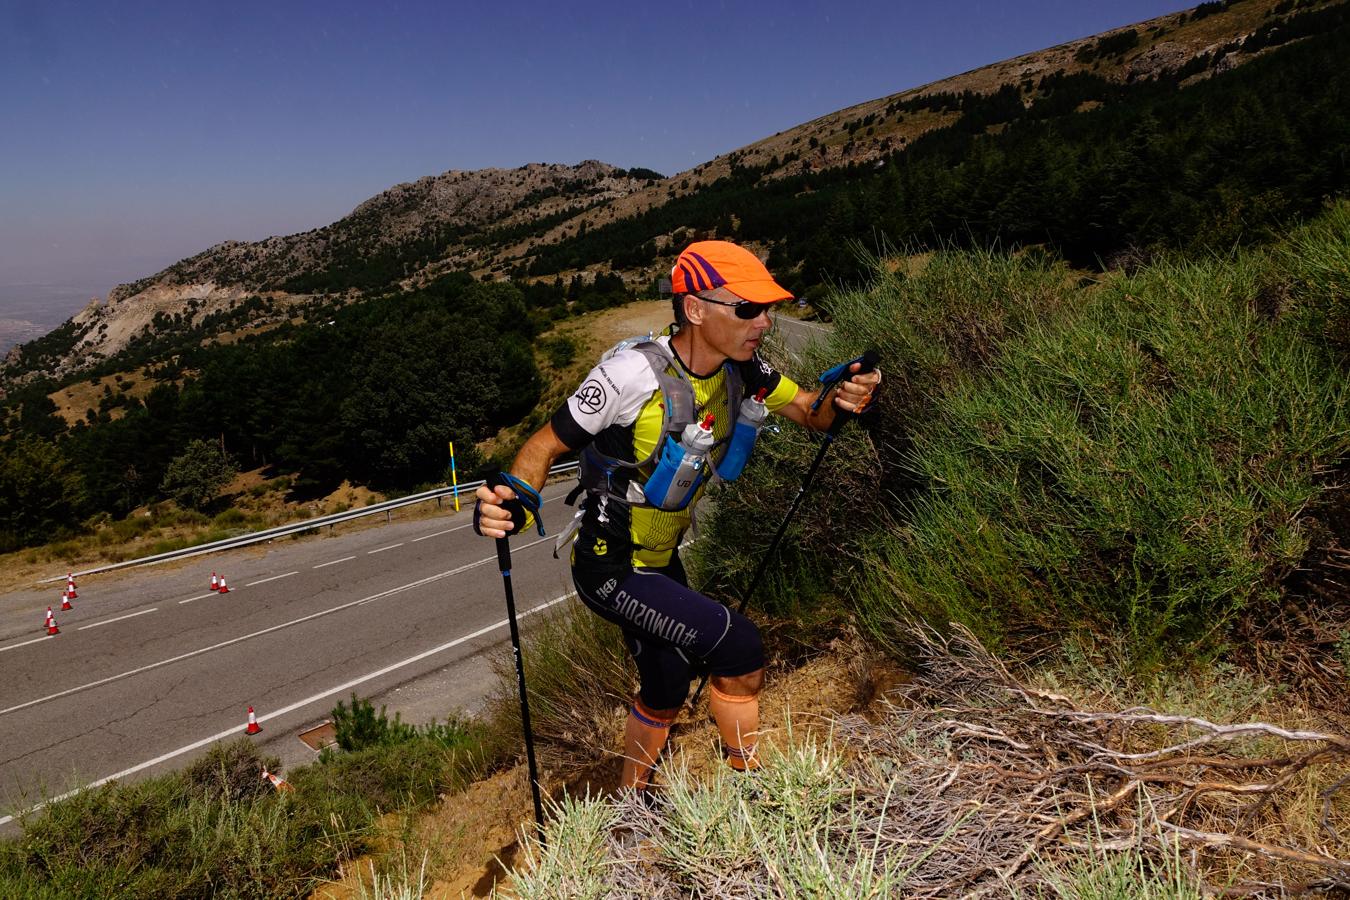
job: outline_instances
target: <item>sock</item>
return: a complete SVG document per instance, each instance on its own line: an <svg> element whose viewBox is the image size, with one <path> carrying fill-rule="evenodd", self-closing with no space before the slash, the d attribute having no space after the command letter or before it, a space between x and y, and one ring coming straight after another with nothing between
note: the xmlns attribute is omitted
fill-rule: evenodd
<svg viewBox="0 0 1350 900"><path fill-rule="evenodd" d="M759 767L759 760L755 753L759 724L759 712L758 695L740 696L725 694L714 686L710 686L709 708L719 728L729 765L740 771L752 770Z"/></svg>
<svg viewBox="0 0 1350 900"><path fill-rule="evenodd" d="M621 780L621 787L632 787L643 791L648 785L650 773L667 739L672 720L666 720L636 699L629 714L625 730L625 757Z"/></svg>

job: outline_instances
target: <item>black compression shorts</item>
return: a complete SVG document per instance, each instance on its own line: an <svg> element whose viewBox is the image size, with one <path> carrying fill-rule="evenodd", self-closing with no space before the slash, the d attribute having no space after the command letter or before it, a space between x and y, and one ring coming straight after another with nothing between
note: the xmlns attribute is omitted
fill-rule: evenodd
<svg viewBox="0 0 1350 900"><path fill-rule="evenodd" d="M744 616L689 588L677 553L667 566L659 569L593 570L583 566L573 566L573 579L581 599L593 612L620 626L640 674L639 698L652 710L672 710L683 704L695 669L708 669L713 676L736 677L764 667L762 643L757 627Z"/></svg>

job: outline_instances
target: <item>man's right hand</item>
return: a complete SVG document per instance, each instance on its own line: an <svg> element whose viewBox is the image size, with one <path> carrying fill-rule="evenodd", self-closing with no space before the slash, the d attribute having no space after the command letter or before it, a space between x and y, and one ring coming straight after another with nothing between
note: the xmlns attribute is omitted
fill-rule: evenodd
<svg viewBox="0 0 1350 900"><path fill-rule="evenodd" d="M510 501L519 502L516 493L509 487L503 484L491 489L485 485L478 487L475 493L476 501L474 516L474 529L477 534L493 538L501 538L520 530L515 524L511 511L503 505Z"/></svg>

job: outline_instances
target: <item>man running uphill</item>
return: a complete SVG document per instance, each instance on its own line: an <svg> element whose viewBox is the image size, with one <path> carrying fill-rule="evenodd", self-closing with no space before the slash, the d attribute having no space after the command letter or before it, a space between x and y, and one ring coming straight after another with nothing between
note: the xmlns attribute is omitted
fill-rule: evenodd
<svg viewBox="0 0 1350 900"><path fill-rule="evenodd" d="M512 465L511 475L539 488L556 459L569 451L581 451L581 484L586 492L571 564L579 597L592 611L620 627L637 667L641 685L627 721L622 786L642 790L689 689L695 668L711 671L710 710L718 726L729 764L738 769L754 768L764 661L759 631L746 617L688 588L677 549L707 479L713 470L728 480L736 476L753 439L764 408L818 432L829 428L838 410L861 412L881 378L877 370L840 381L832 404L811 408L820 394L807 393L760 358L756 352L771 323L773 305L792 298L751 252L725 241L692 243L678 258L672 273L676 333L622 349L600 362L554 417L525 443ZM510 487L477 489L476 531L495 539L526 527L528 514Z"/></svg>

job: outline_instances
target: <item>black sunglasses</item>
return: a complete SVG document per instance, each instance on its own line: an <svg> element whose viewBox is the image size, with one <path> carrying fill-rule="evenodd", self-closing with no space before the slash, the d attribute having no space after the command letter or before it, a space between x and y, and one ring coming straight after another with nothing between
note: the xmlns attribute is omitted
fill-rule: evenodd
<svg viewBox="0 0 1350 900"><path fill-rule="evenodd" d="M700 300L717 305L733 308L736 317L743 320L752 320L758 317L762 312L766 312L771 308L771 304L754 303L747 300L740 300L735 303L717 300L694 294Z"/></svg>

